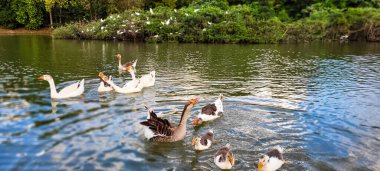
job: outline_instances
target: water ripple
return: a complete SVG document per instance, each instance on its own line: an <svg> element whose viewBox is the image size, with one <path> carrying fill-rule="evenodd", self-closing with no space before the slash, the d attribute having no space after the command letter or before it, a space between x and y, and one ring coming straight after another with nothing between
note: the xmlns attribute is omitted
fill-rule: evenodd
<svg viewBox="0 0 380 171"><path fill-rule="evenodd" d="M48 38L16 37L27 42L33 40L42 48L47 50L43 53L30 49L19 50L15 47L24 47L22 42L14 47L7 44L16 38L1 37L0 44L5 47L5 52L0 55L0 70L4 76L0 81L0 147L3 151L0 155L0 167L5 170L189 170L217 170L213 160L214 152L229 142L236 156L235 170L256 170L258 157L278 144L285 147L285 163L282 170L378 170L380 166L377 155L380 145L379 112L380 82L380 56L375 44L366 45L360 49L356 44L340 46L319 44L313 45L212 45L178 44L127 44L120 42L52 40ZM201 127L193 127L188 121L186 138L179 142L166 144L147 142L143 135L143 127L138 123L146 119L145 106L153 107L157 112L163 112L165 118L174 123L178 123L184 102L191 98L200 97L201 101L193 108L192 119L204 105L213 101L221 92L226 96L224 116ZM118 73L113 55L116 51L126 53L123 62L138 58L138 76L156 69L157 79L155 87L144 89L142 93L128 94L120 94L112 92L100 93L96 92L99 82L96 74L101 71L114 75L116 83L121 85L131 78L127 73ZM47 83L36 79L41 74L52 74L59 89L85 77L85 93L80 97L68 99L51 100ZM193 136L204 133L213 128L217 142L208 150L197 152L189 145Z"/></svg>

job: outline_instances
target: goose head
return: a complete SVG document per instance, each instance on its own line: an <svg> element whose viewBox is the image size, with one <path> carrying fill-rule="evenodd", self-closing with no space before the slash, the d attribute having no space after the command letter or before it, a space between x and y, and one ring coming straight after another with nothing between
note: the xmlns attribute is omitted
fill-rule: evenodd
<svg viewBox="0 0 380 171"><path fill-rule="evenodd" d="M115 56L115 57L117 60L121 60L121 54L120 53L116 53Z"/></svg>
<svg viewBox="0 0 380 171"><path fill-rule="evenodd" d="M199 98L197 97L195 98L190 100L185 104L188 105L195 105L199 100Z"/></svg>
<svg viewBox="0 0 380 171"><path fill-rule="evenodd" d="M53 79L52 76L48 75L43 75L39 77L38 78L38 79L48 81Z"/></svg>
<svg viewBox="0 0 380 171"><path fill-rule="evenodd" d="M265 154L264 155L263 154L259 160L258 169L258 171L263 171L263 168L268 164L269 160L269 156Z"/></svg>
<svg viewBox="0 0 380 171"><path fill-rule="evenodd" d="M196 119L198 118L194 118L192 122L192 123L194 126L201 125L203 122L204 121L200 118Z"/></svg>
<svg viewBox="0 0 380 171"><path fill-rule="evenodd" d="M218 98L222 101L224 100L224 98L223 94L220 94Z"/></svg>
<svg viewBox="0 0 380 171"><path fill-rule="evenodd" d="M108 81L108 79L106 75L103 74L105 73L100 72L98 75L98 77L104 81ZM112 78L112 76L109 77Z"/></svg>
<svg viewBox="0 0 380 171"><path fill-rule="evenodd" d="M199 137L193 137L192 141L192 145L194 145L199 141Z"/></svg>
<svg viewBox="0 0 380 171"><path fill-rule="evenodd" d="M193 108L195 104L199 101L199 98L196 98L192 99L186 102L186 103L182 112L182 116L180 122L182 121L182 118L185 113L190 113L192 108Z"/></svg>

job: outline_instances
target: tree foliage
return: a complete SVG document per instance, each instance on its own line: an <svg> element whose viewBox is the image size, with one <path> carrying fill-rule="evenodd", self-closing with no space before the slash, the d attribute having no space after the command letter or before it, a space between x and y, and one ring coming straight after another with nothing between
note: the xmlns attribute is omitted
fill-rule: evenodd
<svg viewBox="0 0 380 171"><path fill-rule="evenodd" d="M106 39L139 40L159 42L164 41L195 42L247 43L274 43L288 41L310 41L318 39L338 39L343 35L350 35L350 39L363 39L371 41L380 41L380 0L252 0L2 0L0 4L0 25L4 27L13 28L20 26L33 29L51 25L56 27L62 25L54 33L56 37L82 38L93 39Z"/></svg>

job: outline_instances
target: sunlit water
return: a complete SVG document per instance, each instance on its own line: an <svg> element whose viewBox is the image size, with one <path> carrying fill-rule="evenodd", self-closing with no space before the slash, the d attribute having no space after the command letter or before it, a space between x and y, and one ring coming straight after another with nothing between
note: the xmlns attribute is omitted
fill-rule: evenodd
<svg viewBox="0 0 380 171"><path fill-rule="evenodd" d="M116 42L67 40L53 40L49 37L39 36L0 36L0 170L189 170L217 170L212 158L217 149L229 142L236 156L236 163L233 170L255 170L260 153L264 153L276 145L280 145L286 149L284 156L286 162L280 170L380 170L380 60L380 44L362 43L343 44L331 43L322 43L291 45L218 45L196 44L148 44ZM163 144L147 142L144 138L140 122L146 118L145 105L152 107L159 112L163 112L171 122L178 123L185 100L195 97L201 97L200 101L193 110L192 118L202 106L213 101L221 92L225 95L225 113L223 117L202 127L194 129L188 120L186 139L180 142ZM157 74L155 86L137 94L100 93L96 92L99 82L97 75L100 71L113 75L117 83L121 84L131 77L125 74L119 75L117 68L117 62L113 56L114 52L122 52L124 62L138 58L137 69L139 75L155 70ZM42 74L51 74L59 88L83 78L85 79L85 94L80 97L62 100L51 100L48 83L37 79ZM192 136L206 131L212 128L219 143L202 152L195 152L191 146Z"/></svg>

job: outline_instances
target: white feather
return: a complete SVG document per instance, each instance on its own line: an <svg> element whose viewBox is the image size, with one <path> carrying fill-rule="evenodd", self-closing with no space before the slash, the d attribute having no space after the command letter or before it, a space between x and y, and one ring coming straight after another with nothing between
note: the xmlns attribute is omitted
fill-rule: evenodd
<svg viewBox="0 0 380 171"><path fill-rule="evenodd" d="M112 87L105 87L104 82L100 82L100 84L97 91L100 92L105 92L113 90L112 89Z"/></svg>
<svg viewBox="0 0 380 171"><path fill-rule="evenodd" d="M155 82L155 71L152 71L148 74L143 75L140 79L140 81L143 87L149 87L154 86Z"/></svg>
<svg viewBox="0 0 380 171"><path fill-rule="evenodd" d="M220 95L217 100L214 101L214 103L217 109L215 113L215 115L202 114L201 111L201 109L198 115L198 118L200 118L204 121L211 121L216 119L220 117L219 113L223 113L223 108L222 97L224 96Z"/></svg>
<svg viewBox="0 0 380 171"><path fill-rule="evenodd" d="M158 135L154 135L153 131L148 128L150 127L144 126L144 136L148 139L150 139ZM154 110L152 108L148 108L147 115L147 120L150 119L150 112ZM158 117L162 115L162 112L161 112L157 114Z"/></svg>
<svg viewBox="0 0 380 171"><path fill-rule="evenodd" d="M262 171L275 171L280 168L281 168L281 167L284 163L284 161L283 160L279 160L279 159L275 157L271 157L270 159L269 157L268 163L267 163L263 166Z"/></svg>
<svg viewBox="0 0 380 171"><path fill-rule="evenodd" d="M225 169L231 169L232 167L231 163L226 159L225 161L221 162L219 162L219 158L223 155L219 155L214 158L214 162L219 168L224 170Z"/></svg>
<svg viewBox="0 0 380 171"><path fill-rule="evenodd" d="M216 120L214 119L221 117L218 115L211 115L203 114L200 112L199 111L198 118L201 118L203 122L204 121L209 121Z"/></svg>
<svg viewBox="0 0 380 171"><path fill-rule="evenodd" d="M198 151L204 150L210 148L210 147L212 143L212 141L211 140L207 140L207 145L205 146L200 143L200 138L198 138L196 143L194 147L195 147L195 150L200 150Z"/></svg>

